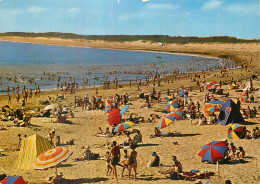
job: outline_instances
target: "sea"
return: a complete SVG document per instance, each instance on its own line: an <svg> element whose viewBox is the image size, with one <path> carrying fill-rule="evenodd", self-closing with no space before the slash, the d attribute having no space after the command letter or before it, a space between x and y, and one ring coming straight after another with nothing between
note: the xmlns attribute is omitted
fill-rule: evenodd
<svg viewBox="0 0 260 184"><path fill-rule="evenodd" d="M154 52L120 50L92 48L80 47L64 46L24 43L16 42L0 41L0 93L6 93L6 88L8 85L10 89L18 84L20 88L24 87L34 89L38 84L42 90L49 90L57 88L57 78L60 77L60 81L65 81L69 82L75 80L81 87L84 81L88 80L89 86L98 85L106 80L112 81L116 78L121 83L128 83L131 78L133 81L147 78L147 72L149 71L154 74L156 70L160 75L164 72L169 75L174 70L178 70L181 72L195 72L204 70L211 67L216 69L220 66L228 62L232 63L232 61L228 61L218 58L199 57L186 55ZM16 75L16 83L13 82Z"/></svg>

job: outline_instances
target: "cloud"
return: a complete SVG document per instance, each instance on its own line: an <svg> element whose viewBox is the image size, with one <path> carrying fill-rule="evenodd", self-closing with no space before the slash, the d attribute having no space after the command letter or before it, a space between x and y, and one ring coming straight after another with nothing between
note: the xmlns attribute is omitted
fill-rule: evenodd
<svg viewBox="0 0 260 184"><path fill-rule="evenodd" d="M168 3L163 4L159 3L149 3L151 4L147 4L145 7L146 9L155 10L168 10L180 8L178 6Z"/></svg>
<svg viewBox="0 0 260 184"><path fill-rule="evenodd" d="M214 9L220 7L223 3L223 1L221 0L210 0L206 2L205 2L202 7L202 9L206 10L210 9Z"/></svg>
<svg viewBox="0 0 260 184"><path fill-rule="evenodd" d="M76 7L68 9L68 12L75 13L82 11L78 8L74 8Z"/></svg>
<svg viewBox="0 0 260 184"><path fill-rule="evenodd" d="M42 13L48 10L47 9L47 8L44 7L32 6L30 8L29 6L28 12L33 13Z"/></svg>
<svg viewBox="0 0 260 184"><path fill-rule="evenodd" d="M234 13L238 13L253 14L259 14L259 8L258 4L253 4L255 3L249 4L241 4L243 3L239 4L238 3L236 4L231 4L224 7L223 9L228 12Z"/></svg>
<svg viewBox="0 0 260 184"><path fill-rule="evenodd" d="M1 3L3 1L1 0L0 0Z"/></svg>
<svg viewBox="0 0 260 184"><path fill-rule="evenodd" d="M154 14L153 14L149 12L146 11L142 12L127 14L123 14L118 17L118 20L121 21L125 21L133 19L142 19L154 17Z"/></svg>

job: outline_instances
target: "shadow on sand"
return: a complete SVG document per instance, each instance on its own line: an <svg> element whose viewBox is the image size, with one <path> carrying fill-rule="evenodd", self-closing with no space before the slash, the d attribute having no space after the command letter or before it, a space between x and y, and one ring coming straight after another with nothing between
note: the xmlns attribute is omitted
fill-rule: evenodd
<svg viewBox="0 0 260 184"><path fill-rule="evenodd" d="M241 122L238 124L243 125L254 125L259 123L250 122L246 121L245 122Z"/></svg>
<svg viewBox="0 0 260 184"><path fill-rule="evenodd" d="M89 183L93 183L104 182L110 179L107 178L99 177L95 178L88 178L72 179L67 179L62 183L65 184L78 184Z"/></svg>
<svg viewBox="0 0 260 184"><path fill-rule="evenodd" d="M180 137L188 137L201 135L202 134L195 133L193 134L180 134Z"/></svg>
<svg viewBox="0 0 260 184"><path fill-rule="evenodd" d="M137 178L137 182L138 180L149 181L155 181L162 180L166 180L169 178L163 177L155 177L152 175L139 175L141 176Z"/></svg>
<svg viewBox="0 0 260 184"><path fill-rule="evenodd" d="M148 144L138 144L137 148L138 147L144 147L155 146L159 146L159 144L152 144L146 143Z"/></svg>
<svg viewBox="0 0 260 184"><path fill-rule="evenodd" d="M59 168L71 167L77 164L62 164L57 167Z"/></svg>

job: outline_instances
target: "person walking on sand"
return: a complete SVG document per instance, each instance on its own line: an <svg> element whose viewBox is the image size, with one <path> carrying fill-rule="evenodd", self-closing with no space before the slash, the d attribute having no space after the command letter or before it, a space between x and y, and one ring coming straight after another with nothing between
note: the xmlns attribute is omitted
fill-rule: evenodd
<svg viewBox="0 0 260 184"><path fill-rule="evenodd" d="M8 95L8 105L11 105L11 96L8 92L7 97Z"/></svg>
<svg viewBox="0 0 260 184"><path fill-rule="evenodd" d="M134 180L136 180L137 168L137 162L136 158L137 156L137 152L135 150L136 146L132 145L130 147L132 150L130 154L129 163L128 169L129 169L128 179L130 179L131 171L133 167L134 173Z"/></svg>
<svg viewBox="0 0 260 184"><path fill-rule="evenodd" d="M116 181L118 180L117 177L116 165L119 165L120 157L121 156L120 152L120 148L121 147L117 146L117 142L115 141L113 141L113 146L111 150L112 160L111 158L111 163L113 170L113 176Z"/></svg>
<svg viewBox="0 0 260 184"><path fill-rule="evenodd" d="M110 164L111 160L111 156L109 151L107 151L106 154L105 158L107 169L107 173L106 174L107 176L111 174L112 170L113 170Z"/></svg>

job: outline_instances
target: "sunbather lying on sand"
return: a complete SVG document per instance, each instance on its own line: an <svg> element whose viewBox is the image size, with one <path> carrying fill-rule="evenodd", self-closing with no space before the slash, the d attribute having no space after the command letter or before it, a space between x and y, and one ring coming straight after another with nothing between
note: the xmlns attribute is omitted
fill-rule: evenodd
<svg viewBox="0 0 260 184"><path fill-rule="evenodd" d="M13 122L14 126L20 127L24 127L28 126L29 123L25 121L20 122L22 121L19 122L18 120L14 120Z"/></svg>
<svg viewBox="0 0 260 184"><path fill-rule="evenodd" d="M0 130L7 130L2 124L0 127Z"/></svg>
<svg viewBox="0 0 260 184"><path fill-rule="evenodd" d="M81 157L79 158L74 159L77 161L91 160L91 158L93 155L93 153L91 151L89 146L87 146L86 149L85 153L84 151Z"/></svg>
<svg viewBox="0 0 260 184"><path fill-rule="evenodd" d="M144 117L133 117L133 114L130 114L130 118L126 119L128 120L135 123L144 122Z"/></svg>
<svg viewBox="0 0 260 184"><path fill-rule="evenodd" d="M148 117L148 122L155 122L156 119L160 118L160 116L156 114L150 114L150 117Z"/></svg>
<svg viewBox="0 0 260 184"><path fill-rule="evenodd" d="M154 130L154 135L150 135L151 138L156 137L160 137L161 136L161 132L156 126Z"/></svg>
<svg viewBox="0 0 260 184"><path fill-rule="evenodd" d="M61 142L60 137L61 136L56 136L56 140L55 144L56 148L57 146L66 145L74 145L74 140L72 139L68 141L64 142Z"/></svg>
<svg viewBox="0 0 260 184"><path fill-rule="evenodd" d="M174 172L181 173L182 173L182 166L181 162L178 161L176 156L172 156L173 163L173 167L164 171L158 171L159 173L164 174L167 176L168 175Z"/></svg>
<svg viewBox="0 0 260 184"><path fill-rule="evenodd" d="M99 127L98 131L95 135L95 136L99 135L103 135L103 132L101 127Z"/></svg>

